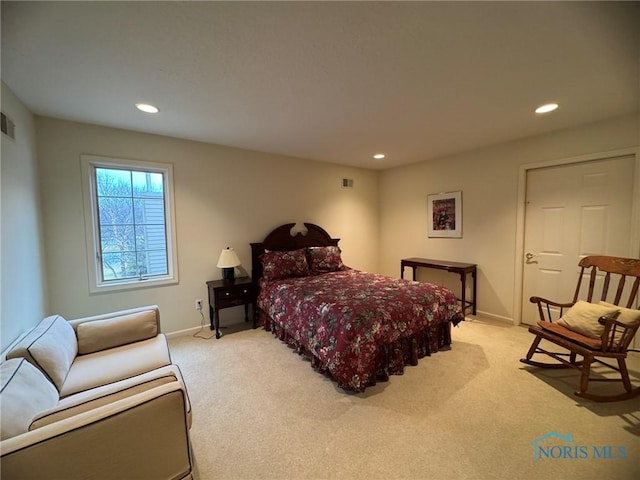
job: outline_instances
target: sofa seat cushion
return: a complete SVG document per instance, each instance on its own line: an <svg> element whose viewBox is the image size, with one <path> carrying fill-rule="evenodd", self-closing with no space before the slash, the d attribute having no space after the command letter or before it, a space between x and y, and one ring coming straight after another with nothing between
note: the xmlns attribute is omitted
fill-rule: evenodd
<svg viewBox="0 0 640 480"><path fill-rule="evenodd" d="M176 365L170 365L137 376L68 396L63 399L53 408L42 412L34 418L29 428L31 430L80 414L137 394L171 382L177 382L184 388L181 373ZM186 414L190 415L190 405L187 404Z"/></svg>
<svg viewBox="0 0 640 480"><path fill-rule="evenodd" d="M0 419L1 441L27 432L32 419L42 412L55 406L58 402L58 392L52 383L46 378L42 372L23 358L8 359L0 365L1 388L0 393Z"/></svg>
<svg viewBox="0 0 640 480"><path fill-rule="evenodd" d="M146 340L114 348L76 357L70 369L59 396L64 397L93 388L136 376L167 365L171 363L167 342L164 333L156 337Z"/></svg>
<svg viewBox="0 0 640 480"><path fill-rule="evenodd" d="M77 354L77 341L74 329L61 315L54 315L44 319L11 349L6 358L24 358L39 369L56 387L60 391L73 361Z"/></svg>

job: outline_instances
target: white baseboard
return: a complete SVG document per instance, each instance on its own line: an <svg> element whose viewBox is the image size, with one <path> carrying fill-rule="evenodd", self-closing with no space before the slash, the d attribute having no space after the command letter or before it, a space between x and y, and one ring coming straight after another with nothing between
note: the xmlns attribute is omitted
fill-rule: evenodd
<svg viewBox="0 0 640 480"><path fill-rule="evenodd" d="M164 334L168 337L166 338L178 337L188 335L192 335L202 328L204 328L200 326L195 326L197 327L192 327L190 328L172 332ZM209 326L205 325L204 329L209 330Z"/></svg>
<svg viewBox="0 0 640 480"><path fill-rule="evenodd" d="M511 318L493 314L491 313L477 310L476 315L466 315L472 319L476 319L480 320L483 318L497 321L501 323L505 323L511 325L515 325L515 321Z"/></svg>

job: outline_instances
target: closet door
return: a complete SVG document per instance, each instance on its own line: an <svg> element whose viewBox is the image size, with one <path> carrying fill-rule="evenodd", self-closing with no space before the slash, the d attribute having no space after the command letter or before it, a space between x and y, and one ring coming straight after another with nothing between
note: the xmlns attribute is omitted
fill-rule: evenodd
<svg viewBox="0 0 640 480"><path fill-rule="evenodd" d="M539 317L535 306L528 301L533 295L562 302L570 302L573 297L579 271L577 264L585 256L597 254L630 257L638 257L631 251L631 228L634 168L635 160L633 155L529 170L527 174L525 221L525 232L522 304L522 322L528 324L535 324Z"/></svg>

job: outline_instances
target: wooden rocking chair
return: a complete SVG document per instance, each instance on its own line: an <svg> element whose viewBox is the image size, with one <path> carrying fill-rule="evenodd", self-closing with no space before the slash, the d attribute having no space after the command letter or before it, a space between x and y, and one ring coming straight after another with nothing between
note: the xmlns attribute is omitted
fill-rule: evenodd
<svg viewBox="0 0 640 480"><path fill-rule="evenodd" d="M535 338L525 358L521 359L522 363L545 368L574 368L581 371L580 388L575 394L581 397L600 402L625 400L640 395L640 387L632 388L626 364L627 350L640 325L640 311L635 310L640 281L640 260L607 256L587 256L578 263L581 269L573 300L569 303L559 303L538 297L531 297L530 302L537 304L540 318L536 326L530 326L529 331ZM618 281L614 299L609 303L621 307L621 313L614 319L605 316L599 317L598 322L605 327L600 338L592 338L558 324L552 317L554 313L551 307L555 307L557 319L562 317L564 310L573 307L578 301L584 273L586 269L591 269L589 276L587 302L606 301L609 287L612 281ZM622 382L625 392L612 395L599 395L587 392L590 381ZM619 372L621 378L592 378L590 374L591 364L595 362ZM543 339L567 350L568 353L552 352L538 346ZM545 354L560 363L543 363L531 359L534 354ZM603 276L602 291L599 299L594 293L597 276ZM626 302L622 298L627 278L632 283L625 294ZM617 360L617 367L602 360L603 359ZM583 360L576 361L579 355Z"/></svg>

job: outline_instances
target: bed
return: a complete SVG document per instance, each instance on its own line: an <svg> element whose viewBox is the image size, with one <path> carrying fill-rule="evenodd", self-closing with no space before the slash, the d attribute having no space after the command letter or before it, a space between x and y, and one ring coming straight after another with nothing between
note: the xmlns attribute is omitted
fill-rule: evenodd
<svg viewBox="0 0 640 480"><path fill-rule="evenodd" d="M252 243L252 277L259 287L257 310L259 324L310 360L313 368L333 378L341 389L360 393L378 381L387 381L390 375L403 374L405 365L417 365L419 359L451 345L450 327L464 319L461 307L452 291L444 287L359 271L343 264L337 238L332 238L322 227L305 222L306 233L291 233L295 224L291 223L276 228L259 243Z"/></svg>

